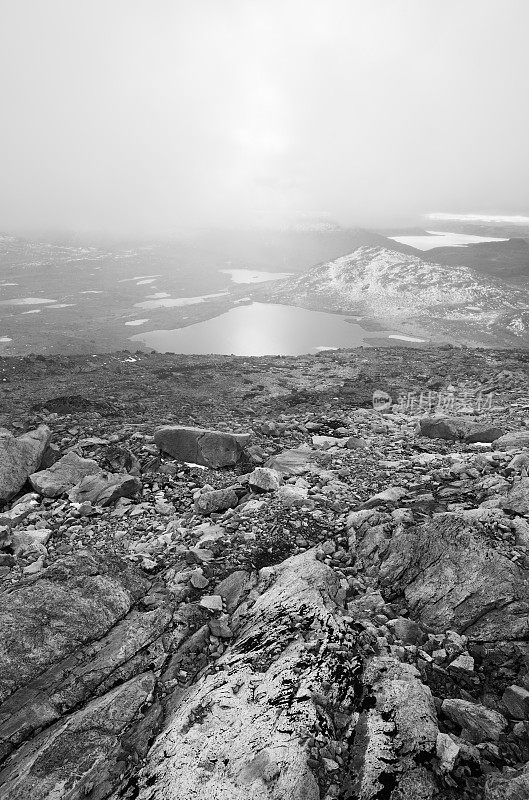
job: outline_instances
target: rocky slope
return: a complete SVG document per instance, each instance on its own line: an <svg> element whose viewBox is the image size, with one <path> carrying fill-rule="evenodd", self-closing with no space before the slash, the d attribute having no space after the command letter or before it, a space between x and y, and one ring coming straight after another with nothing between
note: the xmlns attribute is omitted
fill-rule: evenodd
<svg viewBox="0 0 529 800"><path fill-rule="evenodd" d="M0 593L0 794L7 799L232 798L399 800L415 798L518 800L529 795L529 477L528 359L524 351L433 349L333 351L314 358L216 359L124 353L98 357L4 359L0 451ZM421 390L425 399L440 391L465 401L440 423L417 407ZM374 389L405 395L407 403L374 411L371 401Z"/></svg>
<svg viewBox="0 0 529 800"><path fill-rule="evenodd" d="M462 343L518 346L527 344L527 295L523 288L510 287L491 277L485 276L466 266L439 264L409 253L410 247L403 252L380 246L360 246L348 255L314 268L307 273L258 290L268 301L286 303L323 310L338 311L376 319L386 328L394 327L431 338L455 341Z"/></svg>

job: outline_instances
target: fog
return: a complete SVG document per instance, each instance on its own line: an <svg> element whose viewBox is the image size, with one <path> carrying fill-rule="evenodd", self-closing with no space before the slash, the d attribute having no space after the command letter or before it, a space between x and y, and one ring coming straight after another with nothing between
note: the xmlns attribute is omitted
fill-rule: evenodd
<svg viewBox="0 0 529 800"><path fill-rule="evenodd" d="M427 212L521 214L529 212L528 0L223 0L0 0L0 74L2 111L0 129L0 230L65 228L86 231L157 234L191 226L241 226L289 224L317 217L352 225L408 224Z"/></svg>

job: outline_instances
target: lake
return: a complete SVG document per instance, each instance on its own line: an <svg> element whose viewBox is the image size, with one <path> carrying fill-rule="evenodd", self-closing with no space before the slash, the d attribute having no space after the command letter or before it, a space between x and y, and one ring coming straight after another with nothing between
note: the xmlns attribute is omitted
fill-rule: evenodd
<svg viewBox="0 0 529 800"><path fill-rule="evenodd" d="M424 251L439 247L465 247L471 244L487 242L508 241L506 238L488 237L457 233L436 231L426 231L426 235L417 235L388 237L398 242Z"/></svg>
<svg viewBox="0 0 529 800"><path fill-rule="evenodd" d="M233 282L239 284L251 284L284 279L291 276L293 273L283 272L272 272L244 269L222 269L218 271L224 274L228 274Z"/></svg>
<svg viewBox="0 0 529 800"><path fill-rule="evenodd" d="M253 303L232 309L220 316L179 329L144 332L130 337L132 341L138 341L157 351L193 354L221 354L247 356L280 355L298 355L317 352L321 350L354 347L369 343L369 338L387 337L391 332L367 332L359 324L346 322L350 317L276 304Z"/></svg>

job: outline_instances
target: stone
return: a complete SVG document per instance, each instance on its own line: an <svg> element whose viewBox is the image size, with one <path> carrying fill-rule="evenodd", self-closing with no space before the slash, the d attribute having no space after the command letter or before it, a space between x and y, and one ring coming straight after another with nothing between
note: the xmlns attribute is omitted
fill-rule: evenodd
<svg viewBox="0 0 529 800"><path fill-rule="evenodd" d="M221 512L234 507L238 504L239 499L236 492L230 488L221 489L202 492L195 501L195 509L200 513L204 515Z"/></svg>
<svg viewBox="0 0 529 800"><path fill-rule="evenodd" d="M204 576L201 570L197 570L192 573L190 581L192 586L197 589L202 589L209 585L209 580Z"/></svg>
<svg viewBox="0 0 529 800"><path fill-rule="evenodd" d="M513 512L519 514L525 514L529 513L529 477L522 477L517 480L507 494L500 499L501 506L504 510Z"/></svg>
<svg viewBox="0 0 529 800"><path fill-rule="evenodd" d="M32 512L39 506L38 495L32 494L20 499L10 510L0 513L0 526L6 526L13 527L19 524Z"/></svg>
<svg viewBox="0 0 529 800"><path fill-rule="evenodd" d="M529 551L529 523L524 517L516 517L511 521L514 529L516 545L526 547Z"/></svg>
<svg viewBox="0 0 529 800"><path fill-rule="evenodd" d="M86 475L79 483L70 490L68 496L71 501L81 503L89 502L93 505L106 506L121 498L133 498L140 492L142 484L140 480L135 476L120 473L116 474L102 472L102 473Z"/></svg>
<svg viewBox="0 0 529 800"><path fill-rule="evenodd" d="M220 614L220 617L213 618L208 621L208 627L212 636L219 638L231 638L233 634L229 624L229 619L227 614Z"/></svg>
<svg viewBox="0 0 529 800"><path fill-rule="evenodd" d="M29 478L32 487L40 494L46 497L57 497L68 492L82 480L85 476L101 474L104 472L93 459L82 458L72 450L47 469L31 474Z"/></svg>
<svg viewBox="0 0 529 800"><path fill-rule="evenodd" d="M462 675L473 675L475 666L474 659L469 653L462 653L450 663L448 668L449 672Z"/></svg>
<svg viewBox="0 0 529 800"><path fill-rule="evenodd" d="M218 468L228 466L234 466L244 458L245 454L244 447L250 443L251 434L237 434L191 427L169 425L157 429L154 434L155 443L161 451L169 454L179 461L204 465L213 468Z"/></svg>
<svg viewBox="0 0 529 800"><path fill-rule="evenodd" d="M460 752L460 748L450 735L445 733L439 732L437 736L436 745L436 754L438 759L441 772L446 773L450 773L454 768L456 760Z"/></svg>
<svg viewBox="0 0 529 800"><path fill-rule="evenodd" d="M16 437L4 429L0 429L0 500L8 500L21 489L30 475L38 469L47 446L51 437L51 430L45 425L40 425L37 429Z"/></svg>
<svg viewBox="0 0 529 800"><path fill-rule="evenodd" d="M273 469L265 467L257 467L248 477L248 482L251 488L264 492L275 491L280 487L282 480L280 473Z"/></svg>
<svg viewBox="0 0 529 800"><path fill-rule="evenodd" d="M215 612L219 611L222 612L223 608L223 604L221 595L205 595L200 599L199 604L202 607L210 611Z"/></svg>
<svg viewBox="0 0 529 800"><path fill-rule="evenodd" d="M508 725L507 719L501 714L476 703L457 698L443 700L441 707L442 713L462 729L461 737L474 744L486 741L497 741Z"/></svg>
<svg viewBox="0 0 529 800"><path fill-rule="evenodd" d="M361 437L353 436L349 436L346 443L346 448L351 450L355 450L364 449L368 447L366 440Z"/></svg>
<svg viewBox="0 0 529 800"><path fill-rule="evenodd" d="M502 696L502 701L510 716L520 720L529 718L529 691L523 687L514 684L506 688Z"/></svg>
<svg viewBox="0 0 529 800"><path fill-rule="evenodd" d="M397 617L394 619L388 620L387 627L394 632L395 637L406 645L417 645L420 641L423 635L418 624L414 621L404 617Z"/></svg>

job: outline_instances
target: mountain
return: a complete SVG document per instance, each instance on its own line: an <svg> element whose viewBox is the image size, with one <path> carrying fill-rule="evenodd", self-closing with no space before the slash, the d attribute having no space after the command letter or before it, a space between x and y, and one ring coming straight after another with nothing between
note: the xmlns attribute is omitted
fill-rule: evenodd
<svg viewBox="0 0 529 800"><path fill-rule="evenodd" d="M273 284L262 285L260 291L267 301L294 305L332 312L358 315L376 321L385 328L398 328L436 340L450 340L462 343L511 346L528 344L529 305L526 294L521 288L511 286L468 267L439 264L410 253L414 249L362 245L347 255L320 265L304 274Z"/></svg>

